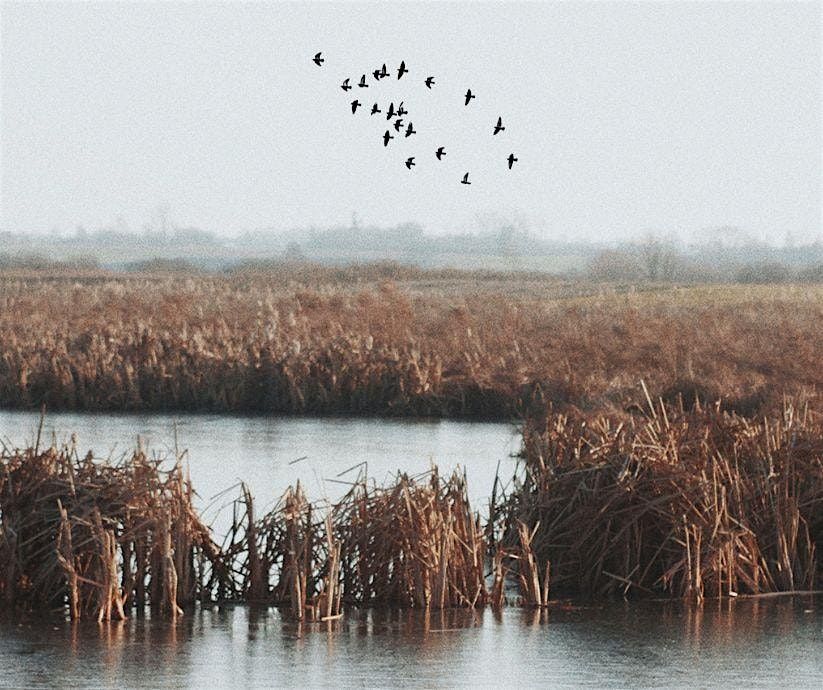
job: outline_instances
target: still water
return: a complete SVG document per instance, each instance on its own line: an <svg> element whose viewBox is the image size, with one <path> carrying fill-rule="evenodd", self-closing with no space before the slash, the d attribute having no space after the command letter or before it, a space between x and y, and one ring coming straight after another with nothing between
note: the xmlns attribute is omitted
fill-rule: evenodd
<svg viewBox="0 0 823 690"><path fill-rule="evenodd" d="M610 603L549 611L545 616L513 608L496 615L492 612L354 611L338 622L298 625L274 610L233 607L196 611L174 624L148 618L101 625L89 622L0 617L0 687L258 687L301 686L368 687L392 685L438 686L747 687L823 687L823 599L807 596L712 602L700 609L659 602ZM475 507L483 508L499 464L501 476L511 476L520 440L514 425L458 422L204 416L51 414L46 421L42 439L65 444L74 432L80 452L93 448L97 457L117 460L136 446L138 436L151 452L173 456L176 436L178 449L186 449L193 483L218 532L223 521L218 511L237 491L213 498L242 479L247 482L262 508L276 499L288 485L301 480L312 498L334 498L346 491L347 470L359 463L380 484L401 468L411 474L425 471L435 461L443 472L464 467ZM0 437L6 445L21 446L34 442L38 414L0 411Z"/></svg>
<svg viewBox="0 0 823 690"><path fill-rule="evenodd" d="M531 611L507 608L499 617L490 612L354 612L341 621L299 626L272 610L258 611L243 607L195 612L176 623L136 619L109 624L28 621L0 622L0 687L292 687L296 686L383 687L394 684L430 687L454 686L513 687L535 686L644 687L820 687L823 682L823 601L808 597L780 597L772 599L713 602L698 610L677 605L650 602L616 603L574 610L551 610L543 618Z"/></svg>

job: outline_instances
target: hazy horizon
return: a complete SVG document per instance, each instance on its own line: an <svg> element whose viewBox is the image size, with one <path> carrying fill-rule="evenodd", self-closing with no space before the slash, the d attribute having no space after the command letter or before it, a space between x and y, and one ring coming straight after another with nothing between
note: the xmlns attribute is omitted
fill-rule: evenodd
<svg viewBox="0 0 823 690"><path fill-rule="evenodd" d="M821 3L756 3L338 4L16 3L0 4L1 166L0 231L44 233L122 224L137 231L166 203L171 222L229 236L256 229L347 225L356 211L360 224L389 226L415 221L432 233L474 229L495 216L517 219L546 239L618 240L652 232L689 239L713 227L734 226L773 243L818 240L821 230ZM382 146L385 121L348 109L355 96L365 105L404 100L419 135ZM392 72L403 59L411 73L344 93L338 85L347 76L355 83L385 61ZM507 130L492 138L490 129L501 115ZM510 173L504 159L511 151L520 159ZM467 109L462 101L468 87L478 96ZM445 144L447 159L436 162L434 149ZM318 50L327 60L320 69L310 60ZM458 184L465 170L471 170L472 187ZM413 154L418 165L410 172L402 163ZM431 92L422 83L429 74L437 79Z"/></svg>

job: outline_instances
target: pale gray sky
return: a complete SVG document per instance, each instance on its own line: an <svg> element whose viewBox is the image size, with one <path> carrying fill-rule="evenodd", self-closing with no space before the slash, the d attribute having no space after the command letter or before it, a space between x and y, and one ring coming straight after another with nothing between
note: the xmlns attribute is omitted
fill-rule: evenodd
<svg viewBox="0 0 823 690"><path fill-rule="evenodd" d="M355 209L364 223L390 224L416 219L432 232L470 228L477 215L497 210L524 215L549 237L614 238L652 230L689 236L711 226L736 225L773 239L818 237L821 223L821 3L497 3L335 4L2 3L2 229L43 231L107 225L119 215L138 229L161 201L169 202L175 222L231 234L247 229L347 223ZM419 135L381 146L386 122L349 109L353 94L366 104L404 99ZM338 85L386 62L392 70L404 58L411 73L344 94ZM468 109L461 102L467 86L478 96ZM491 126L502 115L506 131L492 138ZM504 160L511 151L520 159L511 173ZM310 59L319 49L327 59L320 69ZM444 163L433 158L437 145L447 146ZM417 167L409 173L402 161L416 155ZM465 170L471 171L472 186L458 184ZM432 92L422 84L428 74L437 77Z"/></svg>

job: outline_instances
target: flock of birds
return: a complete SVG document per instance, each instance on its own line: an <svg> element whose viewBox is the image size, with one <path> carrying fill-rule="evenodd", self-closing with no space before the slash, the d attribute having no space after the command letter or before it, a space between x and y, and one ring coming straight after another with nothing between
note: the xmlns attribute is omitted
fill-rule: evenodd
<svg viewBox="0 0 823 690"><path fill-rule="evenodd" d="M396 107L392 101L383 113L376 101L370 109L370 116L386 114L386 121L395 120L383 134L383 147L388 147L390 141L402 135L406 139L418 133L410 120L404 129L404 118L408 113L402 100ZM390 77L385 63L381 67L371 72L375 83ZM500 116L492 129L493 137L506 130ZM401 61L397 71L397 80L401 79L410 71L406 68L405 61ZM351 103L352 114L356 114L359 108L368 109L356 97ZM464 106L468 107L471 102L477 96L468 88L464 97ZM346 93L356 87L351 84L351 78L346 78L339 87ZM312 61L321 68L325 60L321 52L317 52ZM428 76L423 82L430 91L435 84L435 76ZM442 160L446 153L444 146L440 146L434 153L438 161ZM506 159L509 171L518 160L512 152ZM361 89L370 88L364 73L356 86ZM414 156L410 156L405 162L406 167L410 170L416 165ZM460 184L470 185L469 172L465 172Z"/></svg>

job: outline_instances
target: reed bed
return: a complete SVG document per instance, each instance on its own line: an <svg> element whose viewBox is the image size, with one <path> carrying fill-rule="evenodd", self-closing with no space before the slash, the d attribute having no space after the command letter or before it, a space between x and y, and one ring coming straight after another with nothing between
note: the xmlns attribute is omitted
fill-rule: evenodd
<svg viewBox="0 0 823 690"><path fill-rule="evenodd" d="M361 477L338 503L320 510L308 501L300 486L290 488L271 511L255 521L252 498L246 491L236 505L234 522L226 551L227 558L236 563L237 585L234 595L241 600L268 603L288 608L297 619L328 620L340 617L343 605L434 608L479 607L488 603L485 572L486 540L479 516L470 510L464 476L457 474L443 480L435 468L423 478L411 478L402 473L388 487L378 487Z"/></svg>
<svg viewBox="0 0 823 690"><path fill-rule="evenodd" d="M480 607L488 603L485 573L486 537L478 515L473 513L467 496L465 475L456 473L443 480L435 468L420 482L402 473L389 488L370 488L365 481L358 482L335 510L336 535L342 547L343 558L341 566L343 594L346 601L360 605L383 605L442 609L452 607Z"/></svg>
<svg viewBox="0 0 823 690"><path fill-rule="evenodd" d="M0 599L6 607L42 610L67 608L71 618L124 619L130 610L143 611L147 607L160 614L174 617L195 601L209 599L227 578L222 554L192 506L192 488L179 463L171 471L161 471L159 461L148 458L141 449L118 465L95 461L90 454L80 458L75 448L39 450L35 447L24 450L3 450L0 454Z"/></svg>
<svg viewBox="0 0 823 690"><path fill-rule="evenodd" d="M0 406L84 410L199 410L221 412L331 413L506 418L536 414L549 403L567 410L618 410L643 403L635 382L644 377L654 397L706 401L723 398L725 407L747 415L776 409L783 394L816 396L823 382L823 290L818 287L731 287L675 289L638 293L547 282L410 281L403 283L335 283L325 274L307 282L286 282L275 275L225 276L0 276Z"/></svg>
<svg viewBox="0 0 823 690"><path fill-rule="evenodd" d="M485 526L469 504L465 474L442 477L436 468L418 478L402 474L382 487L360 475L337 503L311 503L300 485L288 489L272 509L259 516L246 486L232 505L233 523L220 546L193 507L193 488L180 463L147 456L141 449L116 465L78 454L75 447L0 451L0 600L6 608L65 611L73 618L118 619L150 609L171 619L196 604L232 601L281 606L298 620L330 621L340 617L346 607L454 608L499 607L508 602L543 608L551 604L550 594L618 595L647 594L697 599L817 589L823 585L820 550L823 539L823 421L808 408L786 403L781 414L751 420L714 406L650 403L644 413L601 416L553 412L527 423L524 432L525 469L498 504L494 487L490 520Z"/></svg>
<svg viewBox="0 0 823 690"><path fill-rule="evenodd" d="M528 535L538 563L527 572L529 578L545 564L550 564L552 588L592 596L615 594L657 594L698 599L784 591L811 590L823 585L820 552L823 547L823 422L808 409L785 404L782 414L753 420L722 411L718 405L689 408L648 400L645 414L632 416L572 415L551 411L541 420L531 420L524 432L525 474L499 511L504 528L503 544L515 547Z"/></svg>
<svg viewBox="0 0 823 690"><path fill-rule="evenodd" d="M471 511L462 474L442 479L435 468L422 479L401 475L387 487L377 487L362 476L340 502L320 508L309 502L300 485L289 489L271 511L256 518L253 498L245 487L233 505L234 521L221 547L192 507L192 489L179 463L167 472L140 450L117 466L78 455L74 449L30 449L0 453L0 600L7 609L67 611L71 618L121 619L149 608L158 615L174 618L195 604L231 601L281 606L299 620L331 621L341 616L344 606L418 607L422 608L479 607L489 603L484 567L487 547L479 516Z"/></svg>

